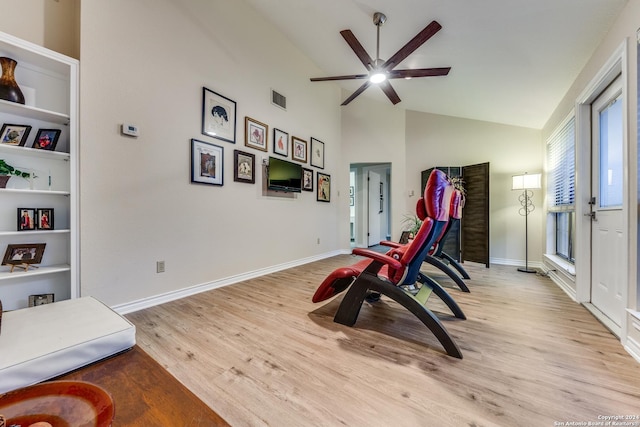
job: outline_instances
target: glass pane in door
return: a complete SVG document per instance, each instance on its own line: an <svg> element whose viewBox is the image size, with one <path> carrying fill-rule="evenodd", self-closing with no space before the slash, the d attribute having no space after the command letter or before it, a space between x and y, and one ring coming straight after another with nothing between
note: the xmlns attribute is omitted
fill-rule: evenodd
<svg viewBox="0 0 640 427"><path fill-rule="evenodd" d="M622 206L623 196L623 160L622 156L623 150L622 125L622 97L618 98L601 111L599 115L600 127L600 155L599 204L601 208L610 208Z"/></svg>

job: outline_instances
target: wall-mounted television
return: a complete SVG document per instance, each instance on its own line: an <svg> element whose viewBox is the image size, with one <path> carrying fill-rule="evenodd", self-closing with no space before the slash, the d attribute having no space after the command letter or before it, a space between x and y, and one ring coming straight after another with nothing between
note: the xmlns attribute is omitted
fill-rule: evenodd
<svg viewBox="0 0 640 427"><path fill-rule="evenodd" d="M273 157L269 157L268 174L268 189L272 190L290 192L301 192L302 184L302 165Z"/></svg>

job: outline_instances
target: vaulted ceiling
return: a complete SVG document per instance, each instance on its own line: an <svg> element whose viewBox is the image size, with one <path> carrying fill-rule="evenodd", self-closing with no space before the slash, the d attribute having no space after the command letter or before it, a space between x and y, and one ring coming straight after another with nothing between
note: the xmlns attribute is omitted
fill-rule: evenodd
<svg viewBox="0 0 640 427"><path fill-rule="evenodd" d="M382 12L388 17L380 32L380 58L386 60L434 19L444 27L396 68L411 68L452 67L448 76L392 80L392 84L401 99L396 108L427 112L534 128L542 128L628 0L300 0L245 0L283 33L323 71L320 76L359 74L367 71L339 33L349 28L374 60L376 53L376 28L372 21L374 12ZM388 99L378 87L370 87L351 103L366 102L374 99L389 103ZM312 83L320 85L340 85L349 94L362 85L362 80Z"/></svg>

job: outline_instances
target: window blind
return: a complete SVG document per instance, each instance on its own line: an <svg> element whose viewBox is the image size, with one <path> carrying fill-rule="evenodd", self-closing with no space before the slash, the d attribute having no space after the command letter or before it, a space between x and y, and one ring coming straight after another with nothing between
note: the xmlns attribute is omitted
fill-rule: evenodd
<svg viewBox="0 0 640 427"><path fill-rule="evenodd" d="M575 198L575 116L572 115L569 119L556 130L547 141L547 147L548 173L547 180L549 184L548 189L549 211L553 212L570 211L574 210Z"/></svg>

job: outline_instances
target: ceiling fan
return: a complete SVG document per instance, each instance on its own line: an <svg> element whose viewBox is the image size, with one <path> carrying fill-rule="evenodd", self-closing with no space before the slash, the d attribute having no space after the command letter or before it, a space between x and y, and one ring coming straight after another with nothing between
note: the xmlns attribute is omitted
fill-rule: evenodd
<svg viewBox="0 0 640 427"><path fill-rule="evenodd" d="M311 78L312 82L321 81L346 80L357 79L367 79L367 81L342 103L343 106L348 104L372 84L378 84L389 99L395 105L401 101L398 95L391 85L388 79L421 77L444 76L448 74L451 67L437 68L407 69L397 70L393 69L419 47L439 31L442 27L438 22L433 21L386 61L382 61L379 57L380 27L386 22L386 15L377 11L373 16L373 22L377 28L376 60L371 58L350 29L339 32L367 69L368 74L359 74L327 77Z"/></svg>

